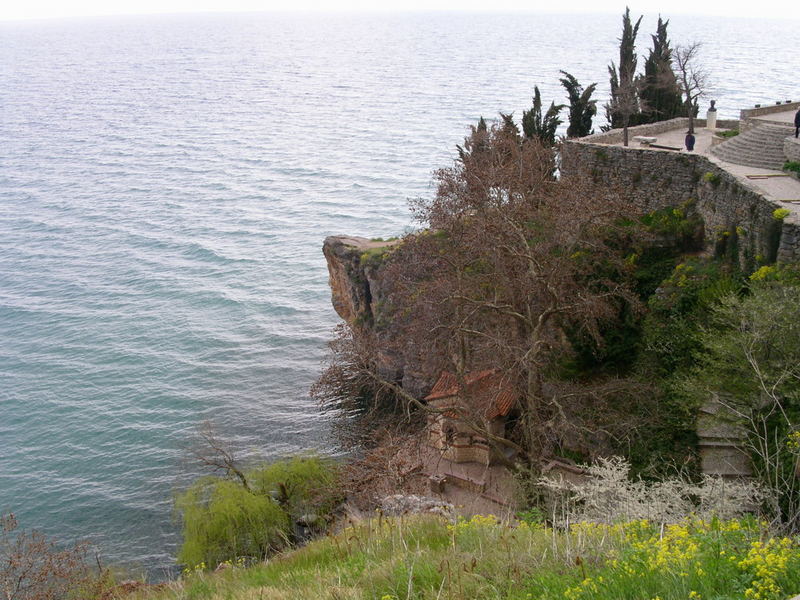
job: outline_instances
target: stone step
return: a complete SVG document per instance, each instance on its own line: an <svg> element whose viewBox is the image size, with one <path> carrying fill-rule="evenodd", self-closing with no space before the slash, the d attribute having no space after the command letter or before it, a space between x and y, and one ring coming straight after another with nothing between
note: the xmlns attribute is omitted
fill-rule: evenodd
<svg viewBox="0 0 800 600"><path fill-rule="evenodd" d="M783 159L766 159L758 157L748 157L740 155L715 155L719 158L724 161L735 164L739 164L749 166L755 166L772 169L773 170L781 170L783 163Z"/></svg>
<svg viewBox="0 0 800 600"><path fill-rule="evenodd" d="M781 169L776 168L776 161L765 160L756 158L744 158L740 156L732 157L718 156L722 160L734 164L764 168L777 171ZM780 167L784 164L781 162Z"/></svg>
<svg viewBox="0 0 800 600"><path fill-rule="evenodd" d="M780 170L785 160L783 147L784 139L793 133L793 128L773 124L756 126L710 149L711 154L729 163L775 170Z"/></svg>
<svg viewBox="0 0 800 600"><path fill-rule="evenodd" d="M726 155L733 156L738 155L754 157L775 158L783 158L784 154L781 152L776 152L772 150L767 150L759 148L750 149L748 148L739 148L735 149L726 149L716 152L717 155Z"/></svg>
<svg viewBox="0 0 800 600"><path fill-rule="evenodd" d="M775 163L776 161L781 162L781 167L785 158L781 155L777 155L766 153L729 152L715 153L719 158L726 159L728 158L733 159L739 158L753 160L760 160L768 162Z"/></svg>
<svg viewBox="0 0 800 600"><path fill-rule="evenodd" d="M715 153L731 153L736 154L740 153L745 154L749 153L752 154L761 154L777 156L782 156L784 155L782 150L779 151L775 146L753 146L746 145L742 146L731 147L717 150Z"/></svg>
<svg viewBox="0 0 800 600"><path fill-rule="evenodd" d="M740 147L738 148L731 148L715 152L715 154L726 154L735 155L739 154L744 155L768 156L772 158L783 157L785 153L776 151L774 148L754 147Z"/></svg>

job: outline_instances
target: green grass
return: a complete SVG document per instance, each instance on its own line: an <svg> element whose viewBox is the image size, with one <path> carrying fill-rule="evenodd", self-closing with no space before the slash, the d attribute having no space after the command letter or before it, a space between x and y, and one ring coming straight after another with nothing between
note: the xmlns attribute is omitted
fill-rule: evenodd
<svg viewBox="0 0 800 600"><path fill-rule="evenodd" d="M688 599L720 600L746 598L757 600L785 598L800 592L800 547L796 539L770 537L762 524L753 520L731 521L690 521L663 527L640 520L618 525L576 524L567 532L524 523L514 527L490 517L478 517L452 525L436 517L418 516L394 520L376 518L249 568L230 568L220 573L193 573L161 590L138 598L150 600L206 599L211 600L274 600L299 599L348 600L465 600L469 599L558 600Z"/></svg>
<svg viewBox="0 0 800 600"><path fill-rule="evenodd" d="M716 135L725 138L731 138L736 136L740 134L739 130L725 130L727 131L722 131L716 132Z"/></svg>

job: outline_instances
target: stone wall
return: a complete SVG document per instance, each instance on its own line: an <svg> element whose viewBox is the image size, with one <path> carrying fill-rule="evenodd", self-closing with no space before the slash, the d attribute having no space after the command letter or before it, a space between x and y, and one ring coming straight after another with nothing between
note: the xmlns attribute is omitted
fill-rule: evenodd
<svg viewBox="0 0 800 600"><path fill-rule="evenodd" d="M736 129L739 127L740 123L739 119L717 119L716 126L717 129Z"/></svg>
<svg viewBox="0 0 800 600"><path fill-rule="evenodd" d="M661 133L678 129L688 129L689 121L687 117L680 117L669 120L631 127L628 130L630 141L635 136L655 136ZM609 131L595 134L581 138L581 141L598 144L619 144L623 142L623 130L618 128ZM717 120L716 129L736 129L739 125L739 120ZM706 123L705 119L695 118L695 128L700 128L705 127Z"/></svg>
<svg viewBox="0 0 800 600"><path fill-rule="evenodd" d="M763 119L768 115L778 113L797 110L800 106L800 102L794 102L776 105L775 104L758 108L744 109L740 111L740 130L745 131L762 124L778 124L789 125L782 121L771 121Z"/></svg>
<svg viewBox="0 0 800 600"><path fill-rule="evenodd" d="M784 142L784 153L788 161L796 161L800 162L800 139L791 137L787 137Z"/></svg>
<svg viewBox="0 0 800 600"><path fill-rule="evenodd" d="M428 439L431 446L440 451L442 457L456 463L467 463L472 462L484 465L489 465L491 452L489 445L484 440L478 441L474 439L474 431L458 420L445 418L441 415L428 415ZM452 439L448 441L447 430L452 430Z"/></svg>
<svg viewBox="0 0 800 600"><path fill-rule="evenodd" d="M681 128L688 128L688 118L683 117L629 128L629 140L636 136L653 136L668 131ZM607 132L599 133L582 138L583 141L599 144L618 144L623 142L623 129L613 129ZM699 119L695 119L695 125L698 127L705 125L705 120Z"/></svg>
<svg viewBox="0 0 800 600"><path fill-rule="evenodd" d="M677 206L692 200L705 225L705 245L708 252L736 253L744 269L755 269L757 261L800 260L800 228L797 220L778 221L772 215L780 207L702 155L635 147L610 146L588 142L596 138L591 137L567 141L563 145L561 171L563 177L584 176L596 182L614 187L643 213L670 206Z"/></svg>
<svg viewBox="0 0 800 600"><path fill-rule="evenodd" d="M752 462L746 450L747 428L740 418L716 397L712 397L701 407L697 420L698 445L701 462L701 469L704 474L733 478L748 477L752 475Z"/></svg>
<svg viewBox="0 0 800 600"><path fill-rule="evenodd" d="M800 106L800 102L792 102L790 103L775 104L765 105L758 108L742 109L740 112L740 119L744 120L752 117L761 116L783 112L790 110L797 110Z"/></svg>

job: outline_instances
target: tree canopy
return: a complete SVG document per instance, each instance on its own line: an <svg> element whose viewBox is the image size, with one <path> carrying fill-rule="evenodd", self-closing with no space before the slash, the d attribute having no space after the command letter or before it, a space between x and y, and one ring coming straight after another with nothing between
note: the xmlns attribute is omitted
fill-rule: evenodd
<svg viewBox="0 0 800 600"><path fill-rule="evenodd" d="M651 35L653 46L650 50L644 65L644 73L640 95L644 108L643 113L638 120L639 124L647 123L671 119L684 115L683 103L676 76L672 67L672 51L668 37L667 30L669 20L664 21L659 15L656 34Z"/></svg>
<svg viewBox="0 0 800 600"><path fill-rule="evenodd" d="M611 98L606 107L606 115L612 128L623 128L625 132L625 145L627 145L627 129L629 125L635 125L637 117L641 111L639 92L640 81L636 74L637 64L637 57L635 47L635 42L641 22L642 16L633 24L630 17L630 11L627 6L623 18L623 31L620 39L618 67L613 61L608 68L610 79Z"/></svg>
<svg viewBox="0 0 800 600"><path fill-rule="evenodd" d="M573 75L562 70L561 73L564 77L559 80L567 92L569 101L569 124L567 130L567 137L583 137L593 133L592 120L597 112L597 100L590 99L598 84L592 83L584 89Z"/></svg>
<svg viewBox="0 0 800 600"><path fill-rule="evenodd" d="M617 245L621 234L619 221L630 213L630 205L619 196L578 180L563 181L552 178L553 152L536 137L520 136L506 119L490 128L474 127L453 166L435 172L436 196L415 201L411 208L424 230L408 236L385 257L384 279L393 283L387 301L395 308L393 318L402 331L393 349L381 348L381 352L396 353L412 347L415 356L423 357L433 376L446 369L462 379L470 372L493 368L502 373L505 384L517 391L519 422L506 439L491 439L493 443L513 448L531 460L550 454L566 443L574 444L590 428L602 437L629 436L633 430L617 410L647 399L633 392L633 383L610 375L590 382L560 376L561 365L573 351L572 340L580 338L601 347L605 325L617 319L623 305L635 310L639 303L628 278L631 267ZM393 381L382 381L415 407L427 410L417 399L408 397ZM377 351L366 343L366 353ZM480 418L470 422L480 429Z"/></svg>

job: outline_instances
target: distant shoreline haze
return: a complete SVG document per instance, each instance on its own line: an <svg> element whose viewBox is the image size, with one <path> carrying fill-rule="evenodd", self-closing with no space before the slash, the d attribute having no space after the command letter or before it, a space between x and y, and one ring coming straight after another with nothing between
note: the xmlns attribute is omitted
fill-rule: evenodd
<svg viewBox="0 0 800 600"><path fill-rule="evenodd" d="M625 5L615 1L580 0L555 9L521 0L503 0L492 2L484 0L436 0L432 2L419 0L398 0L378 3L362 0L237 0L226 2L215 0L190 1L186 0L141 0L137 2L118 1L111 4L97 0L76 0L66 3L49 0L36 0L20 5L10 5L0 8L0 21L39 19L71 19L104 16L223 14L315 13L386 14L432 13L439 12L469 14L488 14L517 13L531 15L543 14L588 16L593 15L615 15L624 11ZM773 0L756 4L705 3L701 4L687 0L678 0L669 4L670 15L685 18L712 16L728 18L771 19L800 19L795 13L795 5L785 0ZM646 0L631 7L638 14L657 14L663 11L663 4Z"/></svg>

